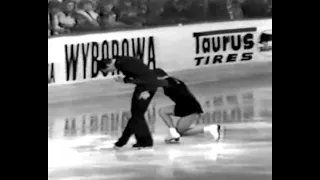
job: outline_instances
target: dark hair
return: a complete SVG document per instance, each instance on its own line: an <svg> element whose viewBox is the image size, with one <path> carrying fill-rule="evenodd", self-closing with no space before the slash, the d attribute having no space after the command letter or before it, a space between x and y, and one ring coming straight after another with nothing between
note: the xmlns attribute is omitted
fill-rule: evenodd
<svg viewBox="0 0 320 180"><path fill-rule="evenodd" d="M111 63L111 59L103 59L105 60L97 61L97 66L98 70L104 69L108 66L107 65Z"/></svg>
<svg viewBox="0 0 320 180"><path fill-rule="evenodd" d="M78 7L78 8L83 9L84 5L87 4L91 4L94 8L95 4L93 1L89 0L83 0L79 2Z"/></svg>

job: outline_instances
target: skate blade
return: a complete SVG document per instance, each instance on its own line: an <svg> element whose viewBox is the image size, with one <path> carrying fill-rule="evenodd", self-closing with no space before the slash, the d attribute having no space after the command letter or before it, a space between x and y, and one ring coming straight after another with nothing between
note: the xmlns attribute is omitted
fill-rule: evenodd
<svg viewBox="0 0 320 180"><path fill-rule="evenodd" d="M136 150L153 150L153 147L134 147L131 149Z"/></svg>
<svg viewBox="0 0 320 180"><path fill-rule="evenodd" d="M166 138L165 143L170 144L179 144L180 142L180 138L170 138L172 139L167 139Z"/></svg>
<svg viewBox="0 0 320 180"><path fill-rule="evenodd" d="M216 140L218 142L222 141L224 138L224 137L226 130L224 127L219 126L218 131L219 136L218 137Z"/></svg>

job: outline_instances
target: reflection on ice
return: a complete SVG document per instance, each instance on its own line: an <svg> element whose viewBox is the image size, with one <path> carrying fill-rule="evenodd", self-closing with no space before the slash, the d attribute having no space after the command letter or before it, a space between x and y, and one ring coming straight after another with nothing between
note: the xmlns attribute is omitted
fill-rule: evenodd
<svg viewBox="0 0 320 180"><path fill-rule="evenodd" d="M197 124L203 124L222 123L227 130L223 141L219 143L213 142L211 138L202 136L183 137L180 144L168 145L163 142L167 132L167 128L157 115L158 109L166 104L162 97L157 97L149 109L146 118L155 141L154 149L136 151L131 149L131 144L136 143L133 137L122 151L112 151L113 144L119 136L130 117L129 109L108 110L91 113L81 114L64 117L49 117L48 124L48 179L106 179L120 180L133 179L141 179L145 180L156 179L185 179L186 176L191 175L191 180L195 180L194 176L208 175L209 179L218 179L222 177L229 179L249 180L256 179L269 179L272 168L272 88L266 88L238 90L230 93L213 94L214 89L207 88L203 94L196 94L203 106L205 113ZM268 174L267 178L261 178L261 174ZM253 175L257 174L260 176L250 176L250 172ZM246 178L245 174L253 178ZM230 174L235 176L226 176Z"/></svg>
<svg viewBox="0 0 320 180"><path fill-rule="evenodd" d="M87 158L91 156L91 151L79 151L79 149L92 149L89 147L100 147L97 145L103 144L105 148L109 143L109 147L113 147L112 146L114 142L108 141L109 137L100 135L93 135L89 136L85 136L80 138L72 139L56 139L52 140L48 139L48 168L52 170L57 168L74 167L80 167L85 164L92 163L90 159Z"/></svg>
<svg viewBox="0 0 320 180"><path fill-rule="evenodd" d="M48 169L49 171L57 168L64 168L72 166L81 166L82 163L83 165L82 158L83 154L78 153L76 150L72 149L66 141L62 140L50 141L49 139L48 144Z"/></svg>
<svg viewBox="0 0 320 180"><path fill-rule="evenodd" d="M263 122L265 121L272 122L272 88L259 88L261 89L247 90L243 90L236 92L227 94L207 95L197 95L203 107L205 112L196 124L200 125L217 123L224 124L251 122ZM48 125L48 138L73 138L96 134L108 135L114 137L118 137L121 133L130 117L130 113L128 109L123 109L121 110L113 111L89 114L80 114L76 116L54 119L50 119ZM150 129L153 134L163 132L159 126L159 125L163 127L163 123L159 122L159 118L157 113L159 108L163 106L163 104L159 103L155 100L146 113L146 119Z"/></svg>

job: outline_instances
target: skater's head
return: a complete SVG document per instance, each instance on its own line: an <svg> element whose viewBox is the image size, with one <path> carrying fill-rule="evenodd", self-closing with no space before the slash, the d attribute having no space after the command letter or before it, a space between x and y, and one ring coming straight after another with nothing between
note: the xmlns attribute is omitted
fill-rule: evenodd
<svg viewBox="0 0 320 180"><path fill-rule="evenodd" d="M107 59L100 61L98 61L98 69L99 69L104 72L106 73L108 72L112 72L116 70L115 64L116 60L116 58L112 58L114 59Z"/></svg>
<svg viewBox="0 0 320 180"><path fill-rule="evenodd" d="M170 76L163 70L164 69L158 68L154 70L156 73L158 79L166 79Z"/></svg>

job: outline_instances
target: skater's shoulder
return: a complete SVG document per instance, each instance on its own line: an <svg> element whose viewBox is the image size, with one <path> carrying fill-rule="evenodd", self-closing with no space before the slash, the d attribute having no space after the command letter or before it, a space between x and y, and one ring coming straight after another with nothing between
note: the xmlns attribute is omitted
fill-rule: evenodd
<svg viewBox="0 0 320 180"><path fill-rule="evenodd" d="M175 77L170 76L170 77L167 78L167 80L173 84L180 85L185 85L185 83L181 80Z"/></svg>
<svg viewBox="0 0 320 180"><path fill-rule="evenodd" d="M130 65L137 64L135 65L139 64L143 64L143 61L139 60L139 58L130 56L118 56L115 58L117 62L117 64L125 64L129 65L130 63Z"/></svg>
<svg viewBox="0 0 320 180"><path fill-rule="evenodd" d="M122 60L140 60L136 57L130 56L118 56L114 57L114 58L121 61Z"/></svg>
<svg viewBox="0 0 320 180"><path fill-rule="evenodd" d="M115 56L114 59L116 59L117 61L121 61L131 58L129 56Z"/></svg>

